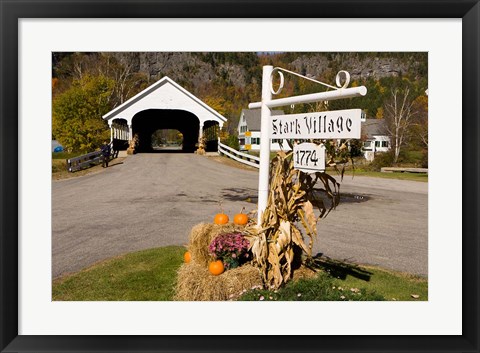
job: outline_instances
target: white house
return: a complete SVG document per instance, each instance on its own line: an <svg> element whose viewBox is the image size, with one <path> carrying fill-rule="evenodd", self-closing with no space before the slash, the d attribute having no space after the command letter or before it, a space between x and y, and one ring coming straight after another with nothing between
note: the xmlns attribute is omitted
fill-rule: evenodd
<svg viewBox="0 0 480 353"><path fill-rule="evenodd" d="M365 158L370 161L374 160L375 153L382 152L388 152L391 148L391 142L387 132L385 124L385 120L381 119L366 119L362 124L361 128L362 134L366 139L363 144L363 150Z"/></svg>
<svg viewBox="0 0 480 353"><path fill-rule="evenodd" d="M240 150L260 151L260 138L261 116L261 109L243 109L241 113L238 125L238 137L240 148ZM271 139L270 149L271 151L286 150L290 150L290 149L286 140L280 139ZM272 116L285 114L282 110L272 110L271 112ZM280 146L280 142L282 142L282 147Z"/></svg>

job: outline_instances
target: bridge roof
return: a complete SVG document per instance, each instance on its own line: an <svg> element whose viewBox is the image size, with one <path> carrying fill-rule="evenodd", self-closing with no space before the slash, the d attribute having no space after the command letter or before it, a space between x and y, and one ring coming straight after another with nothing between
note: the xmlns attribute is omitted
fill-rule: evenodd
<svg viewBox="0 0 480 353"><path fill-rule="evenodd" d="M139 103L141 101L155 93L163 87L168 86L176 88L179 92L204 109L219 120L225 122L227 119L219 113L198 98L181 86L167 76L164 76L163 78L153 84L115 108L101 117L105 120L110 120L116 117L123 112ZM182 106L177 106L175 109L182 109ZM164 107L163 109L173 109L172 107ZM153 106L152 108L162 109L162 108Z"/></svg>

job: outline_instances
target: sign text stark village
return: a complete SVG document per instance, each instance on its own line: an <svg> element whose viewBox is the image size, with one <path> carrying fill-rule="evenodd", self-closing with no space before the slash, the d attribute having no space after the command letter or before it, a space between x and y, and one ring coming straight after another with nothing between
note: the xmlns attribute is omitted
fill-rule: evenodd
<svg viewBox="0 0 480 353"><path fill-rule="evenodd" d="M276 116L272 120L270 138L292 138L307 139L311 138L315 139L360 138L361 122L361 109L344 110L320 112L301 114L293 114L281 116Z"/></svg>

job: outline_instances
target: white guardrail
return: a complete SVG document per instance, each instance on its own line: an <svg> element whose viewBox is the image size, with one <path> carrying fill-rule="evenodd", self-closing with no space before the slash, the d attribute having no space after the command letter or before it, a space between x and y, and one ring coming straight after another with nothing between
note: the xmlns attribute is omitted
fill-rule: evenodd
<svg viewBox="0 0 480 353"><path fill-rule="evenodd" d="M218 150L219 154L223 154L241 163L257 168L259 168L260 158L255 156L240 152L234 149L219 142L218 145Z"/></svg>

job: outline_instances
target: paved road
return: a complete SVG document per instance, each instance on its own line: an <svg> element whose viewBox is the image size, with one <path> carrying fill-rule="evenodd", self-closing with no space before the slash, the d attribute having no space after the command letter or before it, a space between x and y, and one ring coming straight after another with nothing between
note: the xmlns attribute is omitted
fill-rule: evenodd
<svg viewBox="0 0 480 353"><path fill-rule="evenodd" d="M219 211L218 201L223 200L223 210L231 216L245 207L248 211L257 207L246 199L257 199L258 172L230 167L205 157L189 154L139 154L127 157L124 162L97 173L77 178L52 182L52 274L54 278L79 270L101 260L124 253L154 247L186 244L191 226L198 223L213 220L213 215ZM371 264L427 276L427 183L361 177L347 178L342 183L343 202L325 219L318 222L319 238L313 250L333 258L344 259L359 263Z"/></svg>

